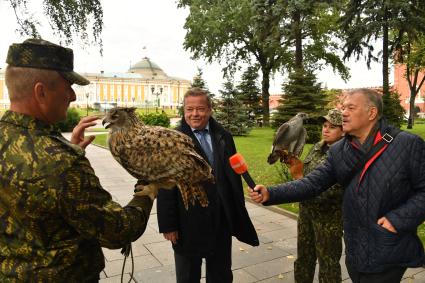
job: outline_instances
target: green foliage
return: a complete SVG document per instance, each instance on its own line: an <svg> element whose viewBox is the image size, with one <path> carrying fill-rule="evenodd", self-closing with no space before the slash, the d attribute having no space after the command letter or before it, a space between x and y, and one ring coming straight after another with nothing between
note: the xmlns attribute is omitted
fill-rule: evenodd
<svg viewBox="0 0 425 283"><path fill-rule="evenodd" d="M214 97L215 95L209 91L207 84L203 77L203 71L202 69L198 67L198 72L195 76L192 83L191 84L191 88L195 88L196 87L201 89L205 91L207 94L212 100L212 102L214 101ZM179 109L179 112L182 116L183 114L183 109Z"/></svg>
<svg viewBox="0 0 425 283"><path fill-rule="evenodd" d="M184 26L187 32L185 37L184 48L192 53L195 59L204 58L209 62L218 61L227 65L224 69L225 74L230 74L238 68L239 64L255 59L261 68L262 74L262 104L264 116L264 124L267 125L269 121L269 80L271 75L288 61L289 55L288 46L285 42L285 34L282 29L281 21L286 18L286 1L282 0L273 1L265 0L239 0L217 1L193 0L178 0L179 7L189 8L190 12Z"/></svg>
<svg viewBox="0 0 425 283"><path fill-rule="evenodd" d="M323 91L326 97L326 99L328 102L327 108L331 109L332 108L338 108L338 105L341 103L340 98L341 100L342 90L340 89L324 89Z"/></svg>
<svg viewBox="0 0 425 283"><path fill-rule="evenodd" d="M64 38L67 44L71 44L73 40L73 34L78 35L86 45L90 44L88 29L90 27L92 28L91 32L95 42L99 44L102 53L102 42L101 35L103 27L103 10L100 0L79 0L69 1L43 0L43 7L44 15L47 19L54 33L59 35ZM33 17L33 13L28 10L27 4L30 0L9 0L11 7L14 9L17 22L20 27L20 34L35 37L40 37L36 27L41 24Z"/></svg>
<svg viewBox="0 0 425 283"><path fill-rule="evenodd" d="M217 101L217 104L215 108L215 117L220 124L234 136L247 135L252 127L253 125L253 120L248 119L247 112L248 111L243 105L239 97L239 95L232 82L229 78L223 85L223 90L220 89L221 99Z"/></svg>
<svg viewBox="0 0 425 283"><path fill-rule="evenodd" d="M340 17L342 0L289 0L287 10L292 20L286 23L290 41L295 46L294 55L294 64L288 65L288 69L299 68L307 68L316 70L321 70L324 66L329 65L332 67L334 72L339 74L343 80L349 79L349 71L342 60L340 54L341 44L339 39L340 33L337 23Z"/></svg>
<svg viewBox="0 0 425 283"><path fill-rule="evenodd" d="M204 90L208 90L207 84L206 83L202 76L203 75L203 71L202 69L198 67L198 72L195 76L191 85L191 88L198 87L196 88L200 88Z"/></svg>
<svg viewBox="0 0 425 283"><path fill-rule="evenodd" d="M320 84L316 82L316 76L311 72L300 69L296 69L290 74L288 83L283 85L283 95L276 112L273 116L273 121L272 125L276 128L300 112L306 113L313 118L324 114L323 108L324 109L328 102L325 94L322 90ZM315 119L310 119L304 123L308 134L307 139L307 143L314 143L320 140L321 136L321 124Z"/></svg>
<svg viewBox="0 0 425 283"><path fill-rule="evenodd" d="M345 53L344 58L348 58L355 54L357 59L366 51L367 66L370 67L371 61L378 61L378 58L382 58L382 83L384 96L391 97L389 85L389 60L395 56L391 53L399 47L405 32L409 32L418 31L425 32L424 1L405 1L385 0L381 1L369 0L362 1L354 0L348 0L340 21L342 30L344 35L344 45ZM378 39L382 39L382 53L375 54L373 45Z"/></svg>
<svg viewBox="0 0 425 283"><path fill-rule="evenodd" d="M161 112L163 113L153 113L143 114L139 114L139 118L143 121L143 123L147 125L158 126L167 127L167 129L170 125L170 119L165 112Z"/></svg>
<svg viewBox="0 0 425 283"><path fill-rule="evenodd" d="M81 118L81 116L76 108L68 108L67 113L67 117L65 121L62 121L57 124L57 125L62 132L71 132L73 129L79 122Z"/></svg>
<svg viewBox="0 0 425 283"><path fill-rule="evenodd" d="M259 87L257 82L258 78L258 67L254 66L249 66L246 70L242 75L240 84L236 87L239 93L240 100L247 110L247 113L246 113L250 120L255 121L262 116L262 109L260 104L261 96L261 91Z"/></svg>
<svg viewBox="0 0 425 283"><path fill-rule="evenodd" d="M404 108L400 105L400 97L398 93L393 91L388 94L390 95L383 95L383 103L384 107L383 112L384 116L389 123L399 128L400 128L403 122L404 122L405 112Z"/></svg>

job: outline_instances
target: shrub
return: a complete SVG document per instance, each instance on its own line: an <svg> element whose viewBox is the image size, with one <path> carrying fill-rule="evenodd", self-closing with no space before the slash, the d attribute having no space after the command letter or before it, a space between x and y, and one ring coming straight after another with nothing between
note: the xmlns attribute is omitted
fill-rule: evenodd
<svg viewBox="0 0 425 283"><path fill-rule="evenodd" d="M63 133L64 132L71 132L75 126L79 123L81 117L77 109L73 108L69 108L67 111L67 116L66 120L63 121L58 123L57 125Z"/></svg>
<svg viewBox="0 0 425 283"><path fill-rule="evenodd" d="M140 119L147 125L152 125L165 127L169 127L170 125L170 118L166 115L167 114L163 112L161 113L155 113L143 114L139 114Z"/></svg>

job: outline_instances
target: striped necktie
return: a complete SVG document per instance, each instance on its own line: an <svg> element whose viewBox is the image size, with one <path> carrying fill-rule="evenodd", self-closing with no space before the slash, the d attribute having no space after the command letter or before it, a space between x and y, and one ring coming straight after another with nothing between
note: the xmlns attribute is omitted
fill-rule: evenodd
<svg viewBox="0 0 425 283"><path fill-rule="evenodd" d="M213 165L214 160L213 153L210 146L207 141L206 136L208 132L208 130L207 129L204 129L200 130L196 130L193 132L198 133L199 133L200 139L199 138L200 144L204 152L207 157L210 164Z"/></svg>

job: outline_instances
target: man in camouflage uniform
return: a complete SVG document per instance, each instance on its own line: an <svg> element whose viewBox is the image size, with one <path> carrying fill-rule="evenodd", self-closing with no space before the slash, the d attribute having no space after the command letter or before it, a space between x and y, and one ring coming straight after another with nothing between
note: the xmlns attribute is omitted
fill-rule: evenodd
<svg viewBox="0 0 425 283"><path fill-rule="evenodd" d="M121 248L140 237L146 227L152 203L149 197L135 197L124 208L112 200L111 195L102 188L83 150L93 139L84 139L84 130L94 124L95 117L84 118L74 130L70 143L55 128L54 124L66 118L66 112L70 102L77 99L71 85L75 83L86 86L90 82L73 71L73 50L39 39L29 39L20 44L12 44L9 49L5 77L11 103L10 110L5 113L0 122L0 282L97 282L101 271L104 267L104 258L101 247L114 249Z"/></svg>
<svg viewBox="0 0 425 283"><path fill-rule="evenodd" d="M298 232L298 238L297 247L298 257L294 264L294 271L295 281L299 283L312 283L314 277L316 261L318 258L319 266L319 282L328 283L341 282L341 268L339 262L342 251L342 206L343 190L341 186L337 184L330 189L313 199L299 202ZM340 110L336 109L331 109L326 116L320 117L324 119L322 130L322 140L314 145L304 160L304 164L303 175L299 169L299 175L293 167L290 171L295 179L298 179L309 173L325 160L330 145L342 138L342 115Z"/></svg>

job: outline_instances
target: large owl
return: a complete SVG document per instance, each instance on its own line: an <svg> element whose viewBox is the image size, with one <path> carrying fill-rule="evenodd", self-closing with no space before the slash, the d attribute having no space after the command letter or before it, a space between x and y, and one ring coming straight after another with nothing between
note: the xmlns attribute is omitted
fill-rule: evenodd
<svg viewBox="0 0 425 283"><path fill-rule="evenodd" d="M156 195L159 188L170 189L177 186L181 193L186 210L190 201L192 206L197 199L203 208L208 205L207 196L200 183L204 181L213 182L212 170L208 163L196 152L191 138L180 132L162 127L144 125L135 112L135 108L118 107L110 110L102 122L110 130L109 137L109 148L114 157L128 172L143 184L142 191L135 194L142 195L148 195L153 199Z"/></svg>
<svg viewBox="0 0 425 283"><path fill-rule="evenodd" d="M288 158L295 156L299 157L301 155L303 148L305 144L307 133L303 125L303 121L307 118L307 114L301 112L298 113L288 121L280 126L277 131L274 138L273 144L272 151L268 158L268 163L271 164L275 163L279 158L281 162L283 161L287 161Z"/></svg>

